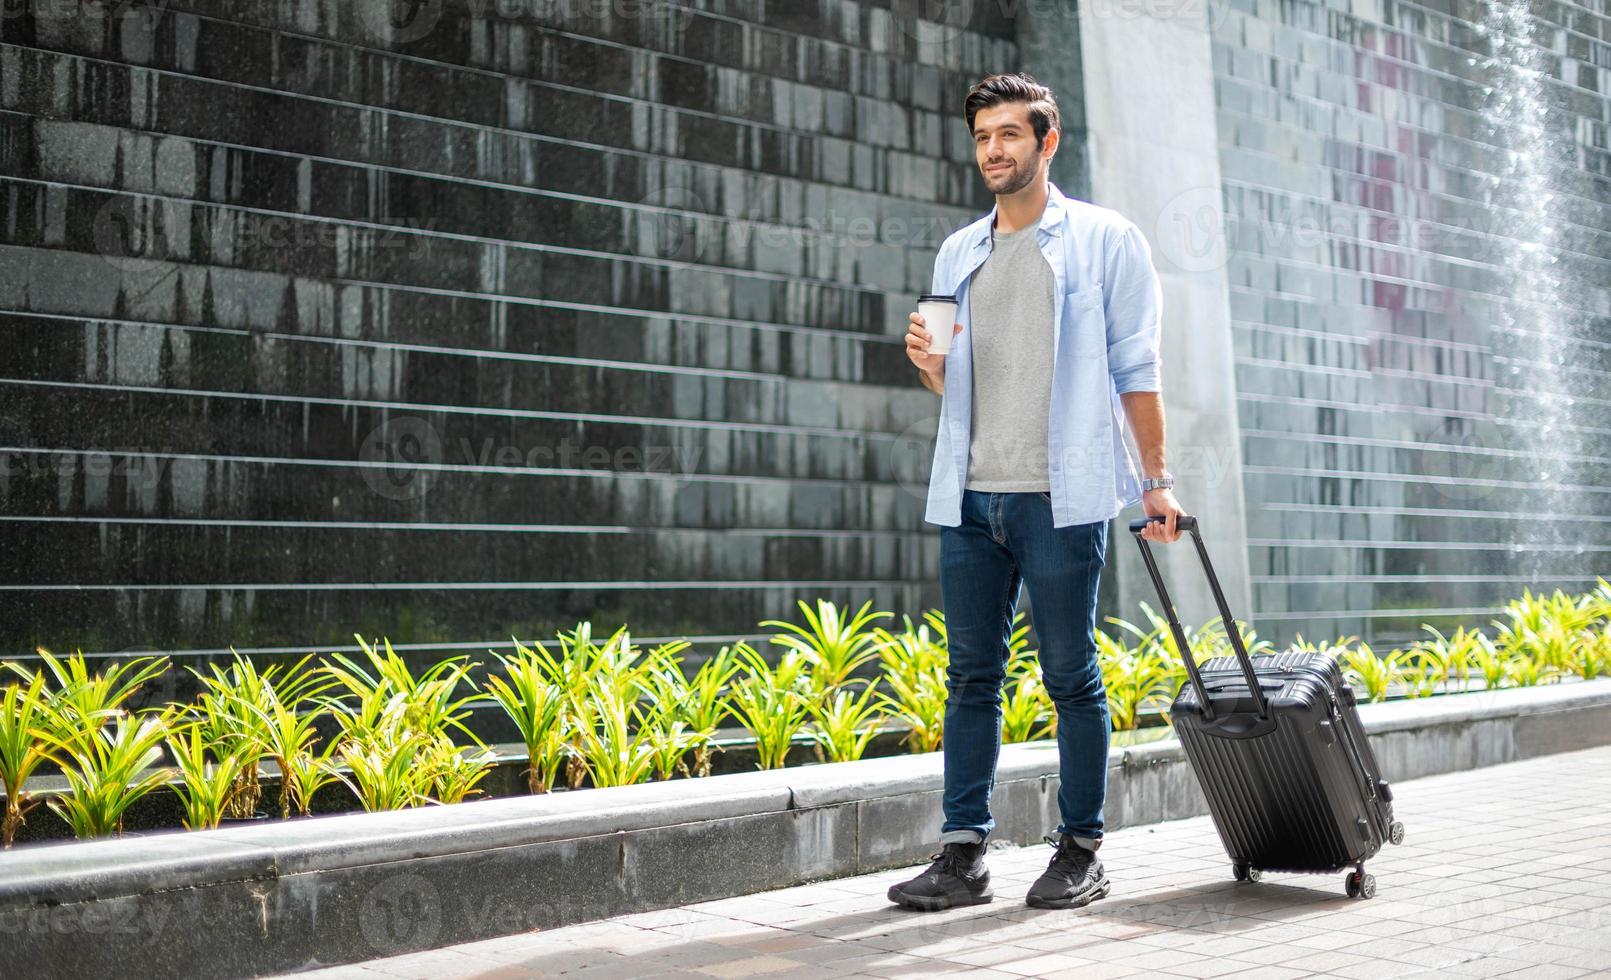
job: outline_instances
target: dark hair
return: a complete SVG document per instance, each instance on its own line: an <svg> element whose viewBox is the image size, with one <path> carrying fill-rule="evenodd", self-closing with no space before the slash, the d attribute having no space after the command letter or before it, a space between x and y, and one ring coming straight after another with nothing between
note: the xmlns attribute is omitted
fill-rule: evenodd
<svg viewBox="0 0 1611 980"><path fill-rule="evenodd" d="M1060 128L1060 114L1052 91L1025 73L991 75L979 82L966 97L964 108L970 135L972 134L977 113L983 109L1010 102L1022 102L1027 104L1031 124L1037 140L1037 149L1041 147L1047 133L1053 128Z"/></svg>

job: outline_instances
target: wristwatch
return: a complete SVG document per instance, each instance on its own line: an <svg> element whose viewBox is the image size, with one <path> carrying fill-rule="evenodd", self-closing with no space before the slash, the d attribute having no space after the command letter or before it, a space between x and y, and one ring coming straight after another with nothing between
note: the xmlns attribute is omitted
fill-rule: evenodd
<svg viewBox="0 0 1611 980"><path fill-rule="evenodd" d="M1155 489L1172 489L1174 482L1172 474L1166 472L1158 478L1144 478L1141 483L1143 491L1147 491Z"/></svg>

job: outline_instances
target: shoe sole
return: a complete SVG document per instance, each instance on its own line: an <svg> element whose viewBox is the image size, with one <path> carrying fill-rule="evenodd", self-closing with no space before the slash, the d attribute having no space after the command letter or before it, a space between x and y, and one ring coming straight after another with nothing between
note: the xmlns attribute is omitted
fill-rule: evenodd
<svg viewBox="0 0 1611 980"><path fill-rule="evenodd" d="M1026 903L1031 907L1055 909L1080 908L1105 897L1109 894L1111 887L1109 880L1104 877L1095 887L1080 895L1064 899L1049 899L1032 896L1026 897Z"/></svg>
<svg viewBox="0 0 1611 980"><path fill-rule="evenodd" d="M971 893L960 901L947 896L925 896L909 895L901 891L898 885L890 888L887 895L890 901L898 905L923 911L940 911L954 907L990 903L994 898L993 889L975 894Z"/></svg>

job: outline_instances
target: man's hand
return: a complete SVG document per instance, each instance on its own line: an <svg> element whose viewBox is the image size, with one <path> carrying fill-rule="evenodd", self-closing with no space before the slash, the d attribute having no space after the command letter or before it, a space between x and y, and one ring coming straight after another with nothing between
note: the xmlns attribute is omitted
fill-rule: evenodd
<svg viewBox="0 0 1611 980"><path fill-rule="evenodd" d="M942 378L946 355L927 353L932 337L921 315L914 312L908 316L911 324L905 337L906 349L910 360L921 371L935 378ZM962 331L962 325L958 323L953 325L953 337Z"/></svg>
<svg viewBox="0 0 1611 980"><path fill-rule="evenodd" d="M1176 518L1186 513L1181 507L1170 489L1160 488L1143 492L1142 503L1145 514L1149 517L1163 515L1167 519L1163 522L1150 522L1141 530L1141 536L1149 541L1164 543L1177 541L1181 534L1176 528Z"/></svg>

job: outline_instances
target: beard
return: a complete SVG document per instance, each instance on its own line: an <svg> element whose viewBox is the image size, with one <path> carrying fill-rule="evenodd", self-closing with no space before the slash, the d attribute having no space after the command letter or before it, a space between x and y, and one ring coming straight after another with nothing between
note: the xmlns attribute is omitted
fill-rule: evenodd
<svg viewBox="0 0 1611 980"><path fill-rule="evenodd" d="M1018 192L1029 185L1033 180L1037 172L1038 157L1032 157L1024 161L1009 160L1012 169L992 174L984 173L987 188L994 194L1004 196Z"/></svg>

